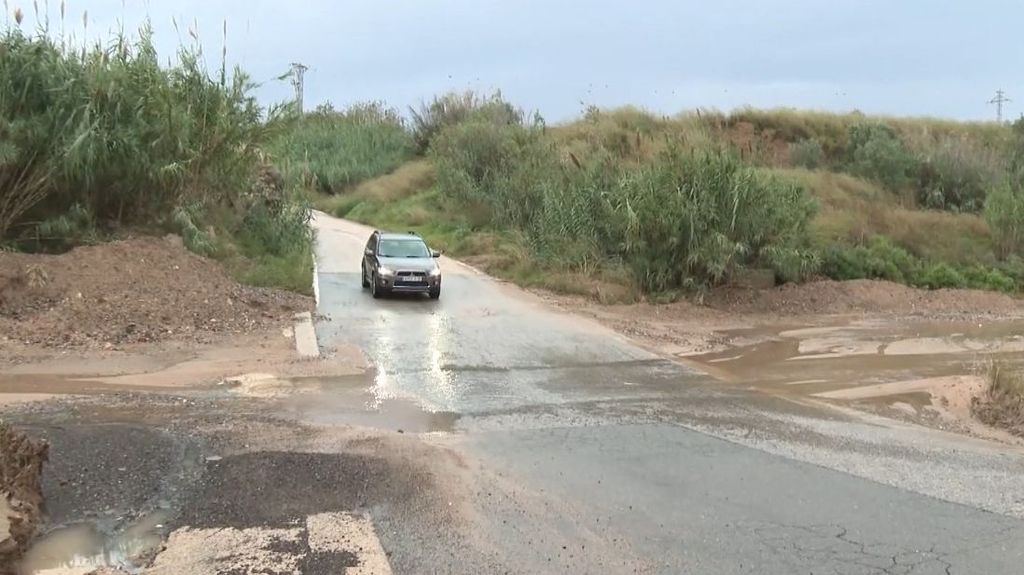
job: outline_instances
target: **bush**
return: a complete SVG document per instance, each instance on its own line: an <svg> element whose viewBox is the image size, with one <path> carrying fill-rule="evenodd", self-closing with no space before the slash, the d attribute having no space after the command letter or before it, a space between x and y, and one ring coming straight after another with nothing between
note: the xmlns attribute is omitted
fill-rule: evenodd
<svg viewBox="0 0 1024 575"><path fill-rule="evenodd" d="M826 251L822 268L823 273L829 277L840 280L865 279L882 279L900 283L911 283L916 276L919 263L911 254L884 236L875 236L866 244L852 247L842 246L832 246Z"/></svg>
<svg viewBox="0 0 1024 575"><path fill-rule="evenodd" d="M999 269L989 269L975 266L963 270L962 274L966 282L966 287L977 289L981 289L1006 292L1011 292L1017 290L1019 282Z"/></svg>
<svg viewBox="0 0 1024 575"><path fill-rule="evenodd" d="M303 253L312 244L312 231L309 225L311 211L307 205L296 202L284 204L277 209L263 204L256 204L244 217L238 234L241 245L250 255L265 254L284 256Z"/></svg>
<svg viewBox="0 0 1024 575"><path fill-rule="evenodd" d="M977 147L965 139L948 137L943 139L923 156L918 169L917 183L919 203L929 208L965 212L978 212L983 208L985 195L1005 170L1003 163L993 152Z"/></svg>
<svg viewBox="0 0 1024 575"><path fill-rule="evenodd" d="M811 169L816 169L822 166L824 159L824 153L820 143L813 139L806 139L789 145L789 153L791 162L796 166Z"/></svg>
<svg viewBox="0 0 1024 575"><path fill-rule="evenodd" d="M912 281L913 285L930 289L955 288L960 288L967 287L968 283L963 274L946 263L938 263L923 267L916 274Z"/></svg>
<svg viewBox="0 0 1024 575"><path fill-rule="evenodd" d="M901 142L892 128L885 124L877 123L865 123L851 126L849 132L847 153L848 157L848 168L852 173L878 182L894 192L907 188L911 183L916 164L914 157Z"/></svg>
<svg viewBox="0 0 1024 575"><path fill-rule="evenodd" d="M123 37L86 49L67 48L43 32L31 37L12 27L0 34L0 180L0 238L10 234L12 226L61 216L77 206L91 215L99 226L148 225L167 216L174 207L200 201L212 203L227 201L249 187L259 161L258 146L279 123L262 121L260 108L250 94L251 84L241 70L212 79L202 65L197 49L181 48L176 65L161 68L147 28L134 43Z"/></svg>
<svg viewBox="0 0 1024 575"><path fill-rule="evenodd" d="M437 167L438 183L444 194L464 206L486 206L493 220L500 225L524 229L529 227L534 213L543 210L546 192L558 193L551 185L559 181L561 172L553 147L542 138L542 131L537 125L502 124L485 121L470 121L446 129L438 135L431 149L431 156Z"/></svg>
<svg viewBox="0 0 1024 575"><path fill-rule="evenodd" d="M652 165L624 175L619 184L608 192L612 211L620 221L621 238L612 236L615 243L620 243L624 261L633 268L637 281L648 290L660 291L675 288L720 283L734 267L772 265L799 258L799 251L806 239L807 225L815 210L815 205L803 188L761 175L741 166L735 158L727 155L678 155L670 152Z"/></svg>
<svg viewBox="0 0 1024 575"><path fill-rule="evenodd" d="M985 201L985 218L990 227L998 257L1002 259L1014 254L1020 253L1024 245L1024 189L1021 184L1020 178L1014 178L999 185L989 193Z"/></svg>
<svg viewBox="0 0 1024 575"><path fill-rule="evenodd" d="M286 179L292 187L303 186L328 194L335 194L369 179L391 172L411 158L414 152L413 139L397 111L377 102L355 104L343 112L337 112L329 105L323 105L300 119L294 129L284 132L272 142L270 149L272 156L282 168Z"/></svg>
<svg viewBox="0 0 1024 575"><path fill-rule="evenodd" d="M487 97L483 97L471 91L461 93L452 92L435 98L429 103L422 103L418 109L410 109L413 137L416 149L421 154L426 152L437 135L446 128L457 125L472 119L500 126L521 124L523 120L523 113L503 99L499 92Z"/></svg>
<svg viewBox="0 0 1024 575"><path fill-rule="evenodd" d="M832 246L826 252L821 270L829 277L840 280L865 279L881 279L929 289L956 288L973 288L1008 292L1016 290L1024 275L1024 266L1020 270L1020 275L1017 279L1011 274L999 269L979 266L959 267L943 262L925 263L883 236L874 236L867 245L855 246Z"/></svg>
<svg viewBox="0 0 1024 575"><path fill-rule="evenodd" d="M578 271L592 272L606 265L622 264L631 269L638 284L650 292L697 287L721 282L732 268L747 265L768 265L787 278L802 275L816 266L816 258L799 250L806 238L806 227L816 207L803 189L742 167L735 158L723 154L697 155L671 150L638 167L626 167L605 156L563 165L539 126L503 125L471 121L442 131L431 148L437 166L439 187L446 198L463 207L485 205L492 224L523 232L535 256Z"/></svg>

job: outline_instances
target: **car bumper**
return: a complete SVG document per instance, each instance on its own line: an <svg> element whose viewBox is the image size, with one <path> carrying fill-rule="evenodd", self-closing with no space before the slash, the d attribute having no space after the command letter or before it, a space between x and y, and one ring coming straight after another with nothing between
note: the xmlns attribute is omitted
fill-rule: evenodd
<svg viewBox="0 0 1024 575"><path fill-rule="evenodd" d="M378 279L378 287L386 291L409 293L426 293L441 286L441 277L427 277L424 282L415 282L397 281L402 278L380 276Z"/></svg>

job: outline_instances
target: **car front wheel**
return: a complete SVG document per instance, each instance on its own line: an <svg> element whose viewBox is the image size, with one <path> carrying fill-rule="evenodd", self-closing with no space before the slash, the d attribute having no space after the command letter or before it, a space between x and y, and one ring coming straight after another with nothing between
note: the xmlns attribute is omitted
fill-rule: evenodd
<svg viewBox="0 0 1024 575"><path fill-rule="evenodd" d="M435 300L439 299L441 291L441 290L440 286L437 286L430 289L429 293L429 297L434 300Z"/></svg>
<svg viewBox="0 0 1024 575"><path fill-rule="evenodd" d="M379 287L378 279L375 273L372 273L370 280L370 284L371 293L373 298L377 299L381 298L383 294L381 289Z"/></svg>

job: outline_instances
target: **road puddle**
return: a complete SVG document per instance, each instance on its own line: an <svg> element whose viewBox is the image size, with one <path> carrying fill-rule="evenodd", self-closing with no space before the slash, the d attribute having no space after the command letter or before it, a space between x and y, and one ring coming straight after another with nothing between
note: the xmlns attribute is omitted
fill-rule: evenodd
<svg viewBox="0 0 1024 575"><path fill-rule="evenodd" d="M763 327L726 333L735 344L727 350L691 357L685 359L724 381L764 389L783 394L798 394L832 398L865 399L869 397L895 395L908 390L890 383L975 374L984 363L994 358L1013 363L1024 362L1024 321L1018 320L980 322L944 321L899 323L874 321L827 326L797 326L768 332ZM842 390L865 387L864 393L848 394ZM915 387L914 392L925 391Z"/></svg>
<svg viewBox="0 0 1024 575"><path fill-rule="evenodd" d="M369 375L360 376L295 378L286 380L294 392L280 398L280 408L283 414L311 423L338 425L350 425L413 433L454 432L459 416L453 412L431 410L412 398L400 397L379 387Z"/></svg>
<svg viewBox="0 0 1024 575"><path fill-rule="evenodd" d="M55 529L38 540L28 551L15 572L19 575L84 575L102 567L118 568L129 573L139 573L142 565L160 548L166 534L164 524L167 517L165 512L156 512L146 516L123 530L114 534L108 534L94 523L83 523Z"/></svg>

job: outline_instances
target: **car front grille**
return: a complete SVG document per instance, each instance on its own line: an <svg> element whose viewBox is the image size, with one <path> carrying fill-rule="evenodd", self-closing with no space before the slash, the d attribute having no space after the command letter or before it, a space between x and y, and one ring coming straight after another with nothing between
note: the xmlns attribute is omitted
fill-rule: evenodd
<svg viewBox="0 0 1024 575"><path fill-rule="evenodd" d="M397 276L401 278L422 278L427 276L426 272L416 271L398 271Z"/></svg>

